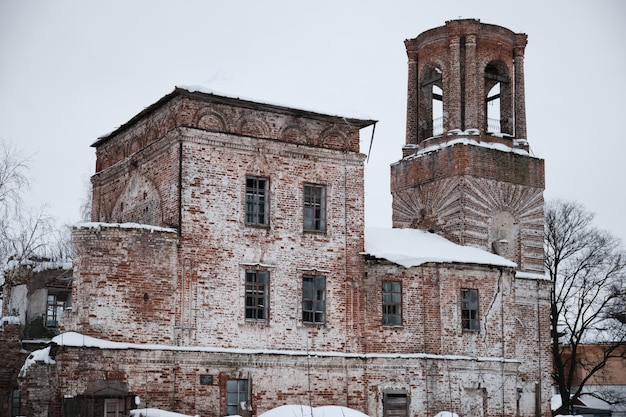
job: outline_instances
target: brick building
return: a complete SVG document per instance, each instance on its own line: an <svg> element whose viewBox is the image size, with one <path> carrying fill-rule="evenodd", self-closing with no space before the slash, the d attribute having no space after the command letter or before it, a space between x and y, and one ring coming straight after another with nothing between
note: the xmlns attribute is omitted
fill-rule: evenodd
<svg viewBox="0 0 626 417"><path fill-rule="evenodd" d="M344 405L374 416L433 416L444 410L464 416L549 416L549 283L544 279L542 246L544 162L528 153L524 112L523 55L527 36L474 20L455 20L406 42L409 64L407 136L401 159L390 168L394 229L384 231L364 228L364 155L359 152L359 131L375 121L329 115L238 99L191 88L177 88L95 144L97 161L93 184L92 222L75 227L73 237L76 248L71 311L63 316L64 333L54 338L43 361L32 360L19 379L24 413L30 416L118 416L138 405L206 416L257 415L282 404Z"/></svg>

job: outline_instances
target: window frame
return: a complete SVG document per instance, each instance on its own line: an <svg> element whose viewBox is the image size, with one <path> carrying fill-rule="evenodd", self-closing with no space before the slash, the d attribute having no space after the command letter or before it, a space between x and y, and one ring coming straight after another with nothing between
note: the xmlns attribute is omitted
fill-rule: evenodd
<svg viewBox="0 0 626 417"><path fill-rule="evenodd" d="M303 183L303 230L306 232L318 232L322 233L327 231L326 212L327 188L324 184L307 183Z"/></svg>
<svg viewBox="0 0 626 417"><path fill-rule="evenodd" d="M470 288L463 288L460 295L461 299L461 327L463 331L478 332L480 328L479 321L479 296L478 289Z"/></svg>
<svg viewBox="0 0 626 417"><path fill-rule="evenodd" d="M48 292L46 302L45 327L50 328L59 328L59 322L62 316L67 305L67 294L58 293L52 292ZM59 298L64 298L64 300L60 300ZM53 299L51 303L51 298Z"/></svg>
<svg viewBox="0 0 626 417"><path fill-rule="evenodd" d="M390 327L403 325L402 306L403 299L402 288L402 281L387 280L383 280L381 284L381 310L382 316L381 318L383 326L388 326ZM388 301L384 300L386 295L390 296ZM384 284L388 284L390 288L386 289ZM399 300L394 300L394 296L398 296ZM388 312L389 309L394 309L394 312ZM399 288L392 288L396 286Z"/></svg>
<svg viewBox="0 0 626 417"><path fill-rule="evenodd" d="M270 188L270 179L267 177L247 175L245 185L245 221L246 225L264 227L269 227L270 196L269 194ZM264 183L260 185L261 180Z"/></svg>
<svg viewBox="0 0 626 417"><path fill-rule="evenodd" d="M382 400L383 402L383 417L409 417L409 395L405 392L384 392Z"/></svg>
<svg viewBox="0 0 626 417"><path fill-rule="evenodd" d="M301 315L302 323L308 325L325 325L327 319L326 296L327 280L325 275L313 274L302 274L302 288ZM311 295L306 294L311 290Z"/></svg>
<svg viewBox="0 0 626 417"><path fill-rule="evenodd" d="M266 270L250 269L245 269L244 296L244 320L250 322L260 322L265 323L269 322L269 307L270 302L269 298L270 288L270 272ZM259 281L259 277L264 277L264 282ZM262 299L262 304L258 302ZM250 279L254 276L254 280ZM249 317L249 312L251 313Z"/></svg>
<svg viewBox="0 0 626 417"><path fill-rule="evenodd" d="M240 414L240 406L241 402L246 402L244 403L249 404L250 398L250 388L249 383L251 382L247 379L227 379L225 385L225 406L226 404L225 415L227 416ZM235 393L237 397L236 403L233 403L228 394ZM232 383L237 383L236 391L229 390L229 386ZM236 412L232 413L234 407Z"/></svg>

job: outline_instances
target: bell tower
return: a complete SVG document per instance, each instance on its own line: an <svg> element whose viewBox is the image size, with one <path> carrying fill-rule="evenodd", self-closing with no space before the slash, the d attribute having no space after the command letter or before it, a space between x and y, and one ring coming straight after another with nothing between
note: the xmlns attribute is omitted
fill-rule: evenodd
<svg viewBox="0 0 626 417"><path fill-rule="evenodd" d="M527 36L496 25L485 24L475 19L450 20L443 26L429 30L405 42L408 59L408 83L406 141L402 151L402 159L391 166L391 190L393 201L393 227L430 230L460 244L476 247L496 253L517 263L520 271L543 273L543 217L544 161L531 155L527 141L523 66Z"/></svg>

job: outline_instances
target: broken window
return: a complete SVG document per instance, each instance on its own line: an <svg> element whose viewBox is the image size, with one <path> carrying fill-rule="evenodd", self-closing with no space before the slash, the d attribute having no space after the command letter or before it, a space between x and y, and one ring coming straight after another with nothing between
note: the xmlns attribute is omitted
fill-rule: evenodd
<svg viewBox="0 0 626 417"><path fill-rule="evenodd" d="M325 300L326 280L325 276L304 275L303 277L302 294L302 320L304 323L319 324L325 323Z"/></svg>
<svg viewBox="0 0 626 417"><path fill-rule="evenodd" d="M479 330L478 311L478 291L475 289L461 289L461 315L462 329L467 330L472 330L476 331Z"/></svg>
<svg viewBox="0 0 626 417"><path fill-rule="evenodd" d="M248 411L249 405L249 393L248 380L243 379L226 380L226 415L243 415L242 411Z"/></svg>
<svg viewBox="0 0 626 417"><path fill-rule="evenodd" d="M245 316L246 320L257 321L268 321L269 296L269 271L253 270L246 270L245 299Z"/></svg>
<svg viewBox="0 0 626 417"><path fill-rule="evenodd" d="M253 225L269 225L269 220L268 216L269 210L269 179L260 177L248 176L246 179L246 223Z"/></svg>
<svg viewBox="0 0 626 417"><path fill-rule="evenodd" d="M309 184L304 184L304 231L325 231L326 229L325 209L326 201L326 187L321 185Z"/></svg>
<svg viewBox="0 0 626 417"><path fill-rule="evenodd" d="M62 294L48 293L47 299L46 320L46 326L55 328L59 326L59 321L64 311L66 304L67 298L67 294Z"/></svg>
<svg viewBox="0 0 626 417"><path fill-rule="evenodd" d="M402 295L401 282L397 281L382 281L382 315L383 325L394 326L402 326Z"/></svg>
<svg viewBox="0 0 626 417"><path fill-rule="evenodd" d="M383 398L383 417L408 417L408 398L406 393L384 393Z"/></svg>

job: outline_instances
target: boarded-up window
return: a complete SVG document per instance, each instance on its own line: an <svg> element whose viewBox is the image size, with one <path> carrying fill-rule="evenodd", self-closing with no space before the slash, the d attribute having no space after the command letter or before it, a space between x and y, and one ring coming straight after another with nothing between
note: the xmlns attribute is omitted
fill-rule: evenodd
<svg viewBox="0 0 626 417"><path fill-rule="evenodd" d="M384 393L383 400L383 417L408 417L408 399L406 393Z"/></svg>

